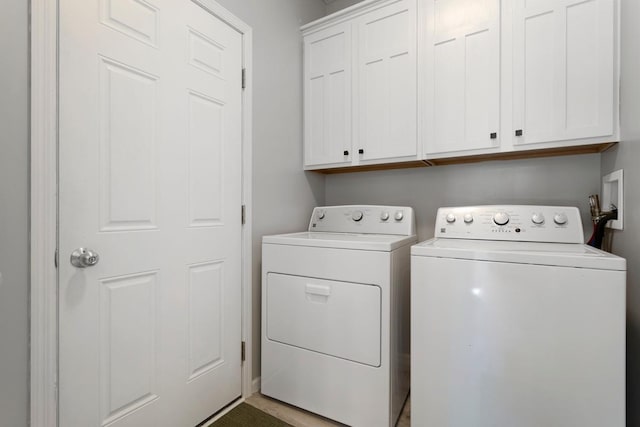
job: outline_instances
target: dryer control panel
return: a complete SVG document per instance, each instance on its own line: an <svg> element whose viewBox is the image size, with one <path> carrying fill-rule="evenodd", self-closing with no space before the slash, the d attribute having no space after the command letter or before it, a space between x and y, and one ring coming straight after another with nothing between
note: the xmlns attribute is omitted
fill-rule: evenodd
<svg viewBox="0 0 640 427"><path fill-rule="evenodd" d="M312 214L308 231L313 232L326 232L372 234L406 235L408 236L415 235L415 216L412 207L390 206L354 205L338 206L316 207Z"/></svg>
<svg viewBox="0 0 640 427"><path fill-rule="evenodd" d="M584 233L580 213L577 207L514 205L493 205L489 206L451 207L439 208L435 226L435 237L486 240L522 241L564 243L584 243Z"/></svg>

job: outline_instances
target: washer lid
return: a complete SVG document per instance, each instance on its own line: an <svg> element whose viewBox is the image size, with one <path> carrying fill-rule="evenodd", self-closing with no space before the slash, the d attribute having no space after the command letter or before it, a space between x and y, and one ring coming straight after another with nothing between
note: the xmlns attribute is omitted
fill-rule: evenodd
<svg viewBox="0 0 640 427"><path fill-rule="evenodd" d="M435 238L413 246L411 250L412 257L436 257L488 261L570 267L626 271L626 259L617 256L583 244L524 242L473 240Z"/></svg>
<svg viewBox="0 0 640 427"><path fill-rule="evenodd" d="M339 233L320 232L302 232L297 233L268 236L263 236L263 244L275 244L314 247L346 249L377 251L382 251L389 252L408 244L413 244L417 242L417 237L414 235L410 236L371 234Z"/></svg>

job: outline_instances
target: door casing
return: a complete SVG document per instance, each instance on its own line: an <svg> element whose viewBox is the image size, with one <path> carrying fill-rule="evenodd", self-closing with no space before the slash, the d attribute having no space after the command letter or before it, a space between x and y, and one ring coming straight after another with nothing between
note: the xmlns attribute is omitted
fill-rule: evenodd
<svg viewBox="0 0 640 427"><path fill-rule="evenodd" d="M35 427L58 427L58 422L58 290L57 262L66 262L65 257L58 254L58 79L58 0L30 0L30 7L30 102L30 333L30 426ZM242 34L242 56L246 84L242 94L242 204L246 206L242 234L242 339L246 344L246 358L242 366L242 399L254 393L252 379L252 276L252 208L251 204L252 196L252 29L213 0L191 0ZM240 222L240 205L237 216Z"/></svg>

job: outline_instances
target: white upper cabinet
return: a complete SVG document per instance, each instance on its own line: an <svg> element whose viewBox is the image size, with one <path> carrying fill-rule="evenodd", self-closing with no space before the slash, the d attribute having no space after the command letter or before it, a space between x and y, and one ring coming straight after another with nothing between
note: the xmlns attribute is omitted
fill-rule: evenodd
<svg viewBox="0 0 640 427"><path fill-rule="evenodd" d="M326 169L349 166L359 166L421 160L422 154L417 135L417 25L416 0L368 0L363 3L307 25L303 29L305 56L305 113L305 169Z"/></svg>
<svg viewBox="0 0 640 427"><path fill-rule="evenodd" d="M323 170L351 166L444 164L491 158L519 158L534 155L572 154L603 151L619 138L619 43L618 36L619 0L367 0L302 27L305 55L305 169Z"/></svg>
<svg viewBox="0 0 640 427"><path fill-rule="evenodd" d="M363 162L387 159L416 158L418 153L417 138L417 68L416 4L415 0L393 1L387 6L374 10L359 17L354 24L357 31L355 47L357 62L355 117L358 128L354 139L359 163Z"/></svg>
<svg viewBox="0 0 640 427"><path fill-rule="evenodd" d="M475 150L499 149L500 139L500 0L425 0L425 74L419 77L426 79L425 120L425 150L427 158L442 156L455 156L460 151L471 152Z"/></svg>
<svg viewBox="0 0 640 427"><path fill-rule="evenodd" d="M513 13L513 115L514 146L527 145L527 149L536 148L528 144L561 142L555 145L575 144L575 140L588 139L579 143L586 143L616 140L617 136L617 73L615 49L615 0L514 0Z"/></svg>
<svg viewBox="0 0 640 427"><path fill-rule="evenodd" d="M352 71L351 25L347 23L328 28L304 38L305 55L304 76L304 133L304 158L305 166L343 165L351 162L352 155L351 150L352 133L351 108Z"/></svg>

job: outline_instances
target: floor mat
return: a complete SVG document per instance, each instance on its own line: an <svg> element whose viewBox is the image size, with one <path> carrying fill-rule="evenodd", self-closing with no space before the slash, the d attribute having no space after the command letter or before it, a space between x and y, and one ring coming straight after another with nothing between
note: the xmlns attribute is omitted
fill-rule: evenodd
<svg viewBox="0 0 640 427"><path fill-rule="evenodd" d="M212 427L292 427L292 426L246 403L242 403L214 423L213 422Z"/></svg>

